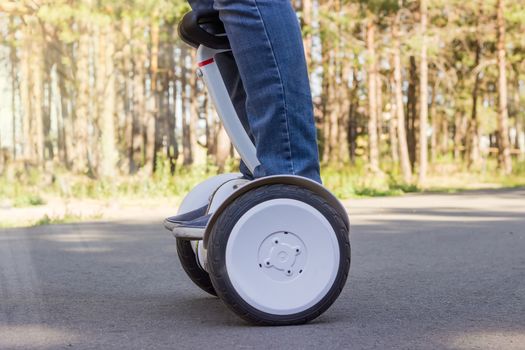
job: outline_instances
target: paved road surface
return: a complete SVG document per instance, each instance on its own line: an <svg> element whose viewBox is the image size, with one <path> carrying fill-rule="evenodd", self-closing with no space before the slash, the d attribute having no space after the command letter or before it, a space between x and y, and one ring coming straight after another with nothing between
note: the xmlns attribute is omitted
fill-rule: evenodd
<svg viewBox="0 0 525 350"><path fill-rule="evenodd" d="M228 311L220 301L208 296L195 287L184 274L176 258L174 239L162 228L158 217L135 222L90 223L0 230L0 349L11 349L266 349L525 349L525 189L482 191L451 195L419 195L396 198L358 200L346 202L351 213L353 256L350 279L340 298L328 312L308 326L266 328L249 326Z"/></svg>

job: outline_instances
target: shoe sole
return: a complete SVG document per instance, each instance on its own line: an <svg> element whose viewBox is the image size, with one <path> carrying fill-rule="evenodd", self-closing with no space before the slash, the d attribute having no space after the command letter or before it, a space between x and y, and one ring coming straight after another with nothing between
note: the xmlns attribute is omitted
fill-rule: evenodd
<svg viewBox="0 0 525 350"><path fill-rule="evenodd" d="M205 230L205 228L199 227L200 228L192 227L187 227L179 226L175 224L173 228L171 230L173 234L174 237L187 240L202 240L204 236Z"/></svg>
<svg viewBox="0 0 525 350"><path fill-rule="evenodd" d="M164 227L168 230L171 231L180 223L175 223L170 221L166 219L165 219L163 223Z"/></svg>

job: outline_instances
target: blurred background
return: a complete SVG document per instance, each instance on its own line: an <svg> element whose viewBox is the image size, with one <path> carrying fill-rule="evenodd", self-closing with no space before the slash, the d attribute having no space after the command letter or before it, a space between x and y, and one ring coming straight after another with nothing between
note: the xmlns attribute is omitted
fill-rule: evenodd
<svg viewBox="0 0 525 350"><path fill-rule="evenodd" d="M185 192L202 179L217 173L237 170L238 158L217 118L203 86L195 74L195 50L178 40L176 25L189 6L182 0L130 0L126 1L92 0L0 0L0 206L4 209L66 205L58 214L25 212L18 217L10 212L0 219L0 227L76 220L105 216L108 203L133 202L141 206L166 203L175 206ZM522 0L409 0L346 1L342 0L293 0L301 26L311 79L324 183L341 198L392 195L421 191L454 191L460 189L525 185L525 7ZM102 201L107 206L82 212L80 201Z"/></svg>

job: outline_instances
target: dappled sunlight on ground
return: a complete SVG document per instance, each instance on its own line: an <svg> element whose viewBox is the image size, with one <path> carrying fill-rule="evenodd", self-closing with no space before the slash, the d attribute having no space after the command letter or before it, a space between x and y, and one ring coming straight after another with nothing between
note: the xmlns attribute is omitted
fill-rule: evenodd
<svg viewBox="0 0 525 350"><path fill-rule="evenodd" d="M69 330L51 327L43 324L6 325L0 325L0 349L18 349L41 348L64 348L68 346L71 346L77 337Z"/></svg>
<svg viewBox="0 0 525 350"><path fill-rule="evenodd" d="M104 234L100 232L86 232L86 230L78 230L72 229L70 233L42 235L38 238L45 240L57 242L68 243L96 242L107 241L121 241L125 238L126 240L133 239L129 237L124 237L121 235L110 235Z"/></svg>
<svg viewBox="0 0 525 350"><path fill-rule="evenodd" d="M461 334L455 335L450 338L450 348L461 350L465 349L492 349L523 350L525 347L525 324L523 331L506 331L502 330L498 331L480 331L466 332Z"/></svg>
<svg viewBox="0 0 525 350"><path fill-rule="evenodd" d="M112 251L114 249L107 247L70 247L72 248L67 248L61 249L66 252L81 253L107 253Z"/></svg>
<svg viewBox="0 0 525 350"><path fill-rule="evenodd" d="M460 194L432 194L428 195L418 194L399 197L393 197L342 201L349 213L351 222L357 222L361 224L371 224L388 221L408 222L445 223L458 224L505 221L513 221L522 219L525 214L525 200L519 201L515 200L525 198L525 188L510 190L475 191L467 191Z"/></svg>

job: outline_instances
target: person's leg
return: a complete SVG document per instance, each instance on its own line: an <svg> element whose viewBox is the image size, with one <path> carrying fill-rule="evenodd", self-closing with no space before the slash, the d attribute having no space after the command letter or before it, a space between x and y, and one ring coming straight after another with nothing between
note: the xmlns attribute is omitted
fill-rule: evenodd
<svg viewBox="0 0 525 350"><path fill-rule="evenodd" d="M218 63L235 108L245 128L249 123L250 134L256 145L258 158L262 165L255 170L255 177L279 174L296 174L321 182L319 171L319 162L312 108L312 104L301 34L296 16L288 0L238 1L215 0L215 5L225 26L232 48L233 56L223 55ZM204 207L191 213L196 219L186 220L180 216L166 219L167 228L171 230L191 228L203 229L206 225L210 215L202 216ZM213 0L204 1L190 0L190 4L194 10L209 11ZM246 176L251 177L245 165L241 161L241 171Z"/></svg>
<svg viewBox="0 0 525 350"><path fill-rule="evenodd" d="M246 95L242 80L241 80L236 62L231 52L218 54L215 58L234 107L239 118L244 128L252 141L255 142L254 138L249 125L246 109ZM241 159L240 166L240 171L246 179L253 179L253 175Z"/></svg>
<svg viewBox="0 0 525 350"><path fill-rule="evenodd" d="M249 126L246 110L246 95L236 62L231 52L226 52L216 56L216 61L233 104L239 118L250 138L254 141L254 139ZM188 0L193 11L199 12L200 11L208 13L214 11L213 6L214 0L209 0L205 1L199 0ZM253 175L241 159L240 167L240 171L245 178L252 179Z"/></svg>
<svg viewBox="0 0 525 350"><path fill-rule="evenodd" d="M261 166L255 170L255 177L259 177L277 174L293 174L303 176L320 182L318 154L311 96L302 40L298 21L289 0L215 0L215 9L219 11L220 17L224 24L240 74L246 95L246 110L251 131L254 137L258 156Z"/></svg>

